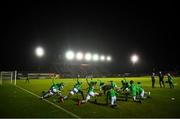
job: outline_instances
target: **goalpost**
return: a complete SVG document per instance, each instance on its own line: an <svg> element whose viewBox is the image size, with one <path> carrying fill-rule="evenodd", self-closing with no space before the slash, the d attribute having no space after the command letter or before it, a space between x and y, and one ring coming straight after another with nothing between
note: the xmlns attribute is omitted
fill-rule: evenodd
<svg viewBox="0 0 180 119"><path fill-rule="evenodd" d="M17 71L1 71L0 74L0 86L1 84L2 86L3 82L6 83L10 82L12 84L16 85L17 73Z"/></svg>

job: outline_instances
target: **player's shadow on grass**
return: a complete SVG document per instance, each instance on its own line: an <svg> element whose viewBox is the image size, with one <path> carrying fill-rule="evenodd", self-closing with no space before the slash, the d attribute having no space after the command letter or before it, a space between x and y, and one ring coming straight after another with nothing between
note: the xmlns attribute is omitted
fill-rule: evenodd
<svg viewBox="0 0 180 119"><path fill-rule="evenodd" d="M124 101L126 102L129 101L124 98L123 99L121 98L117 98L116 101Z"/></svg>
<svg viewBox="0 0 180 119"><path fill-rule="evenodd" d="M101 103L97 101L97 102L93 100L91 100L88 102L96 105L104 106L108 106L107 105L106 103L102 103L101 101Z"/></svg>
<svg viewBox="0 0 180 119"><path fill-rule="evenodd" d="M71 98L71 100L75 102L75 106L76 105L78 104L78 100L83 100L81 99L75 98Z"/></svg>
<svg viewBox="0 0 180 119"><path fill-rule="evenodd" d="M86 103L91 103L96 105L107 106L107 104L106 103L98 102L94 101L96 100L90 100ZM74 104L76 105L78 104L78 98L72 98L71 100L77 103ZM82 100L81 98L80 100Z"/></svg>

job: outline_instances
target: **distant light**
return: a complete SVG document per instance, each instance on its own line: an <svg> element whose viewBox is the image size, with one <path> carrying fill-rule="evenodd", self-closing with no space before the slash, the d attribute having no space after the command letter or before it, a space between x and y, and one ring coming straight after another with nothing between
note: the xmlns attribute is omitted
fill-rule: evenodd
<svg viewBox="0 0 180 119"><path fill-rule="evenodd" d="M35 50L35 52L38 57L42 57L44 54L44 49L43 48L39 46L39 48L38 46Z"/></svg>
<svg viewBox="0 0 180 119"><path fill-rule="evenodd" d="M113 60L112 59L111 56L107 56L106 60L109 61Z"/></svg>
<svg viewBox="0 0 180 119"><path fill-rule="evenodd" d="M135 54L131 56L131 60L134 65L137 61L138 63L139 58L138 55Z"/></svg>
<svg viewBox="0 0 180 119"><path fill-rule="evenodd" d="M86 53L85 55L85 59L86 61L90 61L92 58L92 57L91 53Z"/></svg>
<svg viewBox="0 0 180 119"><path fill-rule="evenodd" d="M72 51L67 51L66 54L66 58L69 60L73 60L74 58L74 52Z"/></svg>
<svg viewBox="0 0 180 119"><path fill-rule="evenodd" d="M93 61L98 61L99 59L99 55L98 54L94 54L93 57Z"/></svg>
<svg viewBox="0 0 180 119"><path fill-rule="evenodd" d="M105 60L105 56L103 54L100 58L101 61L104 61Z"/></svg>
<svg viewBox="0 0 180 119"><path fill-rule="evenodd" d="M83 53L79 52L76 54L76 59L78 60L82 60L83 58Z"/></svg>

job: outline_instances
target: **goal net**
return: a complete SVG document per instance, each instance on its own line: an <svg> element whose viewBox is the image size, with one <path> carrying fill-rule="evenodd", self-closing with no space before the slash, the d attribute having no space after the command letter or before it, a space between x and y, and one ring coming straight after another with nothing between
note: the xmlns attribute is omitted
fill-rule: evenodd
<svg viewBox="0 0 180 119"><path fill-rule="evenodd" d="M0 85L2 85L4 83L10 83L16 85L16 83L17 71L0 71Z"/></svg>

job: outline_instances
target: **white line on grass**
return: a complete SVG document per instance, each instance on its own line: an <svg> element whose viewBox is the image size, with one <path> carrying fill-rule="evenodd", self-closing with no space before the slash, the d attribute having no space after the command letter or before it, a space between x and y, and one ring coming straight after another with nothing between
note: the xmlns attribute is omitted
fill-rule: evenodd
<svg viewBox="0 0 180 119"><path fill-rule="evenodd" d="M73 113L63 108L62 107L57 105L46 99L43 99L44 101L52 105L57 108L58 108L72 116L76 118L79 118L80 119L80 117ZM29 91L19 86L15 85L16 87L34 96L40 98L40 96L35 94L35 93Z"/></svg>

